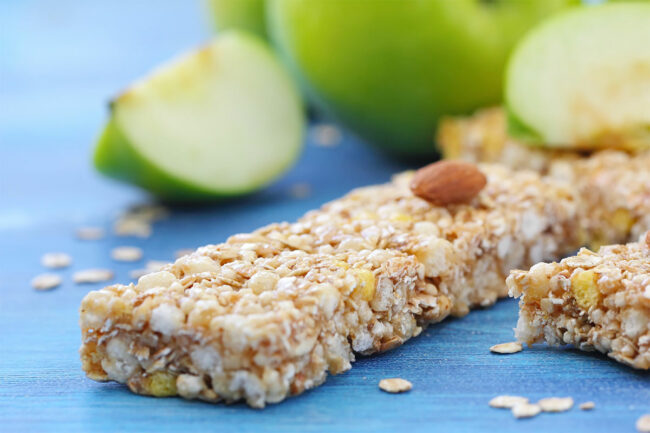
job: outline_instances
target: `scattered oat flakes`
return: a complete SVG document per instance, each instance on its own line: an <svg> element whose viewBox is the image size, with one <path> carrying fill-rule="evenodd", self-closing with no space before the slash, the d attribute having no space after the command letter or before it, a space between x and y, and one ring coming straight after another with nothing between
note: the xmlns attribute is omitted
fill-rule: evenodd
<svg viewBox="0 0 650 433"><path fill-rule="evenodd" d="M638 419L636 423L636 427L639 432L647 433L650 432L650 414L645 414Z"/></svg>
<svg viewBox="0 0 650 433"><path fill-rule="evenodd" d="M68 254L57 252L52 253L47 253L42 256L41 260L41 264L45 267L55 269L68 267L72 262L72 258Z"/></svg>
<svg viewBox="0 0 650 433"><path fill-rule="evenodd" d="M143 252L141 248L130 246L115 247L111 252L111 258L117 261L130 262L137 261L141 259L143 255Z"/></svg>
<svg viewBox="0 0 650 433"><path fill-rule="evenodd" d="M512 413L515 418L528 418L533 417L537 415L541 412L541 407L536 404L523 403L516 405L511 409Z"/></svg>
<svg viewBox="0 0 650 433"><path fill-rule="evenodd" d="M76 230L76 237L81 240L97 240L102 239L105 235L105 230L99 227L81 227Z"/></svg>
<svg viewBox="0 0 650 433"><path fill-rule="evenodd" d="M112 279L114 274L111 270L103 269L88 269L73 273L73 281L78 284L95 283L100 282L104 282Z"/></svg>
<svg viewBox="0 0 650 433"><path fill-rule="evenodd" d="M591 410L595 408L595 403L592 401L588 401L580 404L579 407L582 410Z"/></svg>
<svg viewBox="0 0 650 433"><path fill-rule="evenodd" d="M522 351L522 345L517 342L510 342L506 343L502 343L490 347L490 351L494 353L505 354L509 354L516 353Z"/></svg>
<svg viewBox="0 0 650 433"><path fill-rule="evenodd" d="M181 249L176 251L175 252L175 258L179 258L193 253L196 250L190 249Z"/></svg>
<svg viewBox="0 0 650 433"><path fill-rule="evenodd" d="M326 147L334 147L340 144L342 138L342 134L340 130L337 126L329 124L320 124L313 127L312 131L314 139L314 143L319 146Z"/></svg>
<svg viewBox="0 0 650 433"><path fill-rule="evenodd" d="M412 388L412 383L406 380L399 378L389 378L380 380L379 384L379 388L385 392L394 393L400 393L408 391Z"/></svg>
<svg viewBox="0 0 650 433"><path fill-rule="evenodd" d="M493 398L489 403L489 406L496 408L506 408L510 409L517 405L522 404L526 404L530 401L528 398L519 396L502 395Z"/></svg>
<svg viewBox="0 0 650 433"><path fill-rule="evenodd" d="M34 289L41 291L49 290L54 288L62 284L62 279L59 275L47 273L41 274L32 279L31 284Z"/></svg>
<svg viewBox="0 0 650 433"><path fill-rule="evenodd" d="M152 233L152 227L150 221L128 216L122 216L113 224L113 231L116 236L134 236L142 238L148 238Z"/></svg>
<svg viewBox="0 0 650 433"><path fill-rule="evenodd" d="M572 408L574 404L573 398L569 397L564 398L554 397L545 398L538 401L537 404L541 407L542 411L547 412L563 412L568 410Z"/></svg>
<svg viewBox="0 0 650 433"><path fill-rule="evenodd" d="M296 183L291 186L289 191L292 198L299 199L304 199L310 196L312 190L311 186L307 183Z"/></svg>

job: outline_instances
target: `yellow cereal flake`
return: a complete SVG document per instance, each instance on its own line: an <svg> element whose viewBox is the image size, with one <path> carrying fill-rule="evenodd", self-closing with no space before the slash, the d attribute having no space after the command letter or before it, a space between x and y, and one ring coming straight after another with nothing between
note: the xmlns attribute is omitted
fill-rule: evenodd
<svg viewBox="0 0 650 433"><path fill-rule="evenodd" d="M355 214L353 218L353 219L358 221L361 220L375 220L377 219L377 215L375 213L364 211Z"/></svg>
<svg viewBox="0 0 650 433"><path fill-rule="evenodd" d="M549 287L549 279L545 275L541 274L534 273L530 275L530 283L529 287L526 291L526 298L530 300L538 300L545 297L547 295Z"/></svg>
<svg viewBox="0 0 650 433"><path fill-rule="evenodd" d="M357 285L354 292L362 297L365 301L369 301L373 299L375 290L375 278L374 273L368 270L364 269L357 269L355 271L357 279Z"/></svg>
<svg viewBox="0 0 650 433"><path fill-rule="evenodd" d="M597 305L600 300L600 293L598 290L596 282L597 278L597 274L592 270L587 270L585 271L579 271L573 274L571 278L571 289L578 305L582 308L586 310L592 306Z"/></svg>
<svg viewBox="0 0 650 433"><path fill-rule="evenodd" d="M400 213L396 213L398 214L393 214L390 218L391 221L400 222L410 222L414 219L410 216L405 214Z"/></svg>
<svg viewBox="0 0 650 433"><path fill-rule="evenodd" d="M151 395L157 397L167 397L177 395L176 384L176 376L167 372L162 371L158 371L144 379L144 389Z"/></svg>
<svg viewBox="0 0 650 433"><path fill-rule="evenodd" d="M634 223L634 218L628 210L623 208L619 208L611 215L610 220L612 226L618 231L622 233L627 233L631 228Z"/></svg>
<svg viewBox="0 0 650 433"><path fill-rule="evenodd" d="M347 262L339 260L338 259L335 263L335 266L342 269L347 270L349 269L349 266Z"/></svg>

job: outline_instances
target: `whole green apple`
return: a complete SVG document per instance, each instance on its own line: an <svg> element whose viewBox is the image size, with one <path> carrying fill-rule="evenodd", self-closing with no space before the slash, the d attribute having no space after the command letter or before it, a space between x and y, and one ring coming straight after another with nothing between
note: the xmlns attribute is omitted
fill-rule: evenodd
<svg viewBox="0 0 650 433"><path fill-rule="evenodd" d="M502 95L503 70L508 56L515 43L529 28L542 19L572 4L578 4L577 0L270 0L267 4L267 21L271 38L304 91L315 105L370 142L390 151L406 155L418 155L432 153L431 141L441 115L467 113L479 107L500 102Z"/></svg>
<svg viewBox="0 0 650 433"><path fill-rule="evenodd" d="M211 10L213 20L218 31L229 30L229 29L249 31L263 38L267 38L267 32L265 20L265 0L208 0L208 4Z"/></svg>

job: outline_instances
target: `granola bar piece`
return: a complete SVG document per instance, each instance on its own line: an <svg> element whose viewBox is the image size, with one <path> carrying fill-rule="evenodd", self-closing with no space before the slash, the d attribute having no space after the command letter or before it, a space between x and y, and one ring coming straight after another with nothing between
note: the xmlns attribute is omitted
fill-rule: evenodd
<svg viewBox="0 0 650 433"><path fill-rule="evenodd" d="M597 254L584 248L575 256L566 258L558 263L541 263L534 266L528 271L513 271L506 281L512 297L520 297L520 315L515 333L518 340L529 344L544 341L552 345L572 344L582 350L599 350L618 361L639 369L650 369L650 231L639 242L601 247Z"/></svg>
<svg viewBox="0 0 650 433"><path fill-rule="evenodd" d="M228 244L205 247L158 272L143 276L136 285L115 285L88 294L81 305L81 324L84 340L81 352L84 369L92 379L124 382L136 393L157 396L178 395L212 401L245 399L251 406L262 407L268 402L276 402L322 383L327 372L337 373L350 369L354 346L362 346L368 351L386 350L421 332L421 324L447 317L451 304L448 298L423 279L423 266L413 258L397 251L379 250L330 254L310 254L300 250L276 250L273 245L260 242L241 247Z"/></svg>
<svg viewBox="0 0 650 433"><path fill-rule="evenodd" d="M244 399L257 408L320 384L328 373L339 373L349 369L356 353L368 354L393 348L421 332L423 327L453 314L464 315L474 306L488 306L507 293L503 281L509 270L566 253L576 242L576 198L565 186L531 172L513 172L502 167L481 166L489 182L470 204L437 207L413 195L408 186L412 173L399 176L390 184L363 188L310 213L295 223L273 224L251 233L232 236L226 243L204 247L156 273L143 276L136 285L114 285L88 294L81 304L82 366L91 379L125 382L134 392L158 396L177 395L211 401Z"/></svg>
<svg viewBox="0 0 650 433"><path fill-rule="evenodd" d="M501 108L490 108L479 111L472 116L464 118L447 118L441 123L438 136L438 142L446 158L480 162L498 163L517 170L528 169L565 183L574 189L580 201L580 236L583 244L595 250L603 245L627 242L636 239L650 227L650 202L647 197L650 193L650 151L633 154L615 150L603 150L592 153L545 149L528 145L513 139L507 135L505 114Z"/></svg>

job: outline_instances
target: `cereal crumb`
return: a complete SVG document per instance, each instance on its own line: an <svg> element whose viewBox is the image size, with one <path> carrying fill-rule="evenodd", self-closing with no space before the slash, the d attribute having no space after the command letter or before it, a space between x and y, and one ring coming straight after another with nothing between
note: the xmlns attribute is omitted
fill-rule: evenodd
<svg viewBox="0 0 650 433"><path fill-rule="evenodd" d="M489 405L494 408L506 408L510 409L517 405L522 404L526 404L529 402L529 398L519 396L501 395L494 398L490 400Z"/></svg>
<svg viewBox="0 0 650 433"><path fill-rule="evenodd" d="M563 412L568 410L572 408L574 404L573 398L569 397L564 398L554 397L540 399L537 403L541 408L545 412Z"/></svg>
<svg viewBox="0 0 650 433"><path fill-rule="evenodd" d="M337 126L329 124L320 124L313 127L312 131L314 138L314 143L319 146L324 147L334 147L340 144L342 138L342 134L340 130Z"/></svg>
<svg viewBox="0 0 650 433"><path fill-rule="evenodd" d="M88 269L73 273L73 281L78 284L95 283L100 282L104 282L112 279L114 275L112 271L105 269Z"/></svg>
<svg viewBox="0 0 650 433"><path fill-rule="evenodd" d="M34 289L41 291L49 290L61 285L62 279L59 275L46 273L39 275L32 279L31 284Z"/></svg>
<svg viewBox="0 0 650 433"><path fill-rule="evenodd" d="M81 227L76 230L76 237L81 240L97 240L102 239L105 235L105 230L99 227Z"/></svg>
<svg viewBox="0 0 650 433"><path fill-rule="evenodd" d="M380 380L379 384L379 388L385 392L394 393L400 393L408 391L412 389L412 383L406 380L399 378L389 378Z"/></svg>
<svg viewBox="0 0 650 433"><path fill-rule="evenodd" d="M502 343L490 347L490 351L494 353L505 354L509 354L516 353L522 351L522 345L517 342L510 342L506 343Z"/></svg>
<svg viewBox="0 0 650 433"><path fill-rule="evenodd" d="M636 423L636 427L639 432L647 433L650 432L650 414L645 414L638 419Z"/></svg>
<svg viewBox="0 0 650 433"><path fill-rule="evenodd" d="M306 183L295 183L290 188L290 194L292 198L299 199L304 199L310 196L312 189L310 185Z"/></svg>
<svg viewBox="0 0 650 433"><path fill-rule="evenodd" d="M41 264L45 267L54 269L63 268L70 266L72 262L72 258L68 254L57 252L43 254L41 260Z"/></svg>
<svg viewBox="0 0 650 433"><path fill-rule="evenodd" d="M129 246L115 247L111 252L111 259L118 261L131 262L140 260L143 256L143 252L141 248Z"/></svg>
<svg viewBox="0 0 650 433"><path fill-rule="evenodd" d="M524 404L519 404L512 407L512 413L515 418L528 418L533 417L539 414L542 410L540 406L536 404L522 403Z"/></svg>
<svg viewBox="0 0 650 433"><path fill-rule="evenodd" d="M592 401L588 401L580 404L579 407L582 410L591 410L595 408L595 403Z"/></svg>

